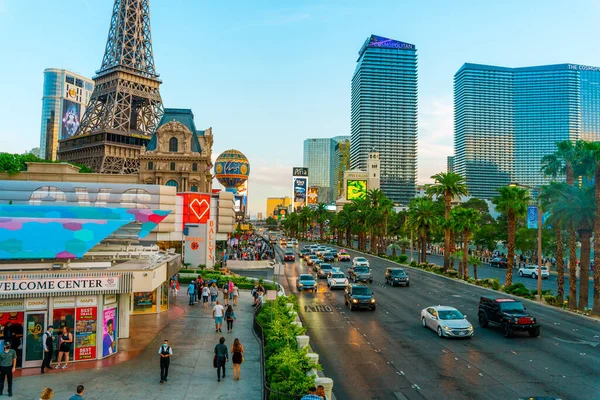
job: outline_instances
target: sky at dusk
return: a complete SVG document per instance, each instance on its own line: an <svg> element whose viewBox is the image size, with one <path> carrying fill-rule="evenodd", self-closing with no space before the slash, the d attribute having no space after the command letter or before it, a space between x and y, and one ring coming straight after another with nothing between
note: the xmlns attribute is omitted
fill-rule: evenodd
<svg viewBox="0 0 600 400"><path fill-rule="evenodd" d="M360 48L370 33L414 44L418 55L419 109L418 183L426 183L432 174L446 170L446 156L453 154L453 74L466 62L507 66L511 67L563 63L570 63L600 66L599 36L600 4L597 0L562 1L544 0L488 2L476 1L304 1L259 1L151 0L151 22L155 64L163 82L160 90L166 108L192 108L198 129L212 127L214 136L213 158L230 147L241 151L250 159L249 203L250 213L265 212L265 197L291 195L291 167L302 165L302 143L305 138L348 135L350 131L350 83ZM114 0L0 0L0 152L24 152L39 145L43 72L45 68L64 68L91 78L101 64Z"/></svg>

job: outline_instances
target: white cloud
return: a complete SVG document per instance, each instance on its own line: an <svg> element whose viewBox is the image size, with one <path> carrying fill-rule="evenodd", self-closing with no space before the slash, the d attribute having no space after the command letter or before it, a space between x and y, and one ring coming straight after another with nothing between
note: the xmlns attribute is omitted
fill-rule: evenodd
<svg viewBox="0 0 600 400"><path fill-rule="evenodd" d="M447 97L423 98L420 103L419 121L418 182L423 183L431 182L430 176L439 172L446 171L447 156L453 155L453 98Z"/></svg>

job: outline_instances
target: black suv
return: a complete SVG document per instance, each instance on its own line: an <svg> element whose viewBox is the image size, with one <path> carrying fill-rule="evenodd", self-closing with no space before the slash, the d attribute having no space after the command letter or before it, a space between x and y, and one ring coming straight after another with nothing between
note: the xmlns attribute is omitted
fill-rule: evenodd
<svg viewBox="0 0 600 400"><path fill-rule="evenodd" d="M531 337L538 337L540 334L540 326L532 315L526 312L520 300L509 298L480 297L478 316L479 324L482 328L486 328L490 322L502 326L505 337L510 338L515 331L527 331Z"/></svg>
<svg viewBox="0 0 600 400"><path fill-rule="evenodd" d="M410 280L403 268L387 268L385 272L385 280L386 284L390 284L393 287L397 285L403 285L407 287L410 285Z"/></svg>
<svg viewBox="0 0 600 400"><path fill-rule="evenodd" d="M490 265L491 267L502 268L507 268L508 264L508 262L507 258L497 257L494 258L490 260Z"/></svg>
<svg viewBox="0 0 600 400"><path fill-rule="evenodd" d="M334 262L336 257L336 253L330 252L328 252L323 254L323 261L328 262Z"/></svg>
<svg viewBox="0 0 600 400"><path fill-rule="evenodd" d="M372 310L376 310L376 301L373 293L370 288L364 285L360 284L349 284L346 289L344 300L350 311L360 308L368 308Z"/></svg>

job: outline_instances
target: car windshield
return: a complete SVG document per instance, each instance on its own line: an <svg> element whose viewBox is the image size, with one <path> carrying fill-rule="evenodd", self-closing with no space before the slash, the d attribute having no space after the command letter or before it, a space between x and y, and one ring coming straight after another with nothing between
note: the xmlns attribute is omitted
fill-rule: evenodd
<svg viewBox="0 0 600 400"><path fill-rule="evenodd" d="M404 276L406 275L404 270L392 270L391 272L392 276Z"/></svg>
<svg viewBox="0 0 600 400"><path fill-rule="evenodd" d="M342 273L335 273L331 275L333 277L331 278L341 279L345 278L345 275Z"/></svg>
<svg viewBox="0 0 600 400"><path fill-rule="evenodd" d="M524 310L523 306L521 302L511 301L509 302L503 302L499 303L500 307L500 309L504 312L510 313L513 312L523 312Z"/></svg>
<svg viewBox="0 0 600 400"><path fill-rule="evenodd" d="M314 277L311 275L306 274L302 274L301 276L300 274L300 281L314 281Z"/></svg>
<svg viewBox="0 0 600 400"><path fill-rule="evenodd" d="M355 267L355 269L354 269L356 273L368 273L369 271L370 270L366 267L360 266L359 267Z"/></svg>
<svg viewBox="0 0 600 400"><path fill-rule="evenodd" d="M365 258L359 257L354 260L357 262L367 262L367 260Z"/></svg>
<svg viewBox="0 0 600 400"><path fill-rule="evenodd" d="M332 269L331 265L329 264L321 264L321 267L319 267L323 270L324 269Z"/></svg>
<svg viewBox="0 0 600 400"><path fill-rule="evenodd" d="M315 255L310 255L309 258L313 259L317 259L319 258Z"/></svg>
<svg viewBox="0 0 600 400"><path fill-rule="evenodd" d="M444 320L457 320L464 319L464 316L457 310L439 310L438 313L439 319Z"/></svg>
<svg viewBox="0 0 600 400"><path fill-rule="evenodd" d="M352 294L355 295L362 295L366 296L371 295L369 288L361 286L359 287L354 287L352 291Z"/></svg>
<svg viewBox="0 0 600 400"><path fill-rule="evenodd" d="M284 254L289 255L293 255L293 253L291 252L287 252Z"/></svg>
<svg viewBox="0 0 600 400"><path fill-rule="evenodd" d="M340 253L339 254L339 255L344 256L348 256L348 253L344 253L342 252Z"/></svg>

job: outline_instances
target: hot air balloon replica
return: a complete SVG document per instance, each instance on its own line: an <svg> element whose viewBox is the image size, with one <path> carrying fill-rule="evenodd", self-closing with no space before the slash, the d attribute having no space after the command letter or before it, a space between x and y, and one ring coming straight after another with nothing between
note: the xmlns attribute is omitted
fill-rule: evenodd
<svg viewBox="0 0 600 400"><path fill-rule="evenodd" d="M234 149L223 151L217 158L214 167L215 176L220 183L224 186L226 191L236 194L247 194L242 192L247 191L247 182L250 170L249 162L245 155L239 151Z"/></svg>

